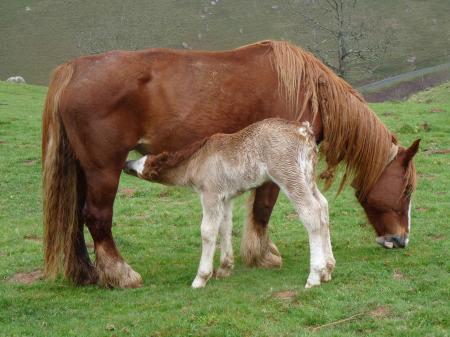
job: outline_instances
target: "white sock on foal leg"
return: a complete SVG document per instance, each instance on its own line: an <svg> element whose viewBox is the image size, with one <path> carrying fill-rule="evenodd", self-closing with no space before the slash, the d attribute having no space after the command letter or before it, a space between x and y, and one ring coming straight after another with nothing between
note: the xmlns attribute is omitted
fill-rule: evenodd
<svg viewBox="0 0 450 337"><path fill-rule="evenodd" d="M215 197L208 197L202 194L203 217L201 225L202 251L200 262L197 275L192 284L192 288L199 288L204 287L213 274L213 262L217 237L220 223L223 221L223 208Z"/></svg>

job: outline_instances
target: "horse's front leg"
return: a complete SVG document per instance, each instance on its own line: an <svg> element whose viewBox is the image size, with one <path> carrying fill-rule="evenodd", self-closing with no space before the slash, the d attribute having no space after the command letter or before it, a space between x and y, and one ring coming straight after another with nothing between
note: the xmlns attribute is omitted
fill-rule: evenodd
<svg viewBox="0 0 450 337"><path fill-rule="evenodd" d="M113 204L117 188L119 182L120 170L109 169L104 171L92 170L86 170L87 186L88 186L85 206L83 212L87 226L94 240L96 259L96 266L99 277L99 283L107 287L130 288L139 287L142 283L141 276L136 272L124 261L115 244L112 233Z"/></svg>
<svg viewBox="0 0 450 337"><path fill-rule="evenodd" d="M219 278L227 277L231 275L232 270L234 267L234 260L232 242L232 206L230 201L226 201L224 204L224 215L223 220L220 226L219 230L221 238L221 247L220 266L215 275Z"/></svg>
<svg viewBox="0 0 450 337"><path fill-rule="evenodd" d="M197 274L192 284L192 288L199 288L204 287L213 274L213 262L217 237L220 225L223 220L224 214L223 215L224 208L217 196L205 193L201 195L203 211L203 216L201 226L202 252L199 266Z"/></svg>

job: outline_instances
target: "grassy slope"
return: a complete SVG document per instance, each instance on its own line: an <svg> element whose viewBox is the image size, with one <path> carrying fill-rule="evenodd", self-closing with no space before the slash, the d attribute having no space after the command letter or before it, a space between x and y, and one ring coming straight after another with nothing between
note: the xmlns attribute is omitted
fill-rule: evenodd
<svg viewBox="0 0 450 337"><path fill-rule="evenodd" d="M0 229L0 336L276 336L448 336L449 318L449 203L450 159L448 154L426 154L425 149L450 148L450 100L448 96L448 85L420 95L411 102L377 104L372 106L392 130L396 131L403 144L408 144L418 137L422 137L422 148L416 159L420 179L412 210L412 234L410 246L403 250L383 250L376 245L373 234L349 188L335 200L333 190L326 194L330 202L333 246L338 263L332 282L308 291L303 290L308 270L308 246L306 233L297 220L285 197L281 198L272 216L271 235L285 258L282 270L247 269L237 257L235 273L227 280L212 280L204 290L191 290L189 285L195 275L200 253L200 205L196 195L190 191L151 184L128 177L123 177L115 207L114 232L122 254L144 278L144 287L134 290L108 290L95 287L76 288L63 281L54 283L39 281L31 285L14 284L10 279L16 272L26 272L42 267L40 169L40 118L45 88L0 83ZM235 201L234 225L234 248L238 252L245 211L243 197ZM312 333L311 327L339 320L360 313L355 319ZM273 298L273 292L295 290L299 295L290 301ZM424 131L422 125L426 120L430 131ZM131 197L127 196L130 188L135 192Z"/></svg>
<svg viewBox="0 0 450 337"><path fill-rule="evenodd" d="M101 0L93 1L71 0L2 0L0 6L0 79L15 75L22 75L31 83L46 83L50 71L55 65L73 57L91 52L95 49L105 50L156 47L171 47L182 48L182 41L194 48L211 49L231 48L263 39L287 39L305 47L312 42L313 30L299 14L295 13L285 0L218 1L218 5L212 6L209 0L184 1L174 0L135 0L124 5L121 0ZM374 42L380 40L389 28L394 29L397 38L389 53L374 74L360 73L350 78L353 82L365 82L390 76L423 67L448 62L449 54L450 22L447 17L449 9L448 0L412 0L405 2L399 1L380 0L376 1L360 1L360 9L354 17L371 25L374 21L380 26L368 34ZM329 35L318 33L317 42L326 40L327 50L335 49ZM410 57L416 57L415 65L411 65L406 60ZM290 3L308 3L303 0L289 0ZM321 13L320 17L325 24L330 22ZM279 5L279 10L273 10L272 5Z"/></svg>

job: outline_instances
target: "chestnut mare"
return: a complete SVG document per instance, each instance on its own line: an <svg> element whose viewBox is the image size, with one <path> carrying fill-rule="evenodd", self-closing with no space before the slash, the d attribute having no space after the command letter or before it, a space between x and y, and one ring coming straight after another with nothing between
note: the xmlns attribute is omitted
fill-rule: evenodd
<svg viewBox="0 0 450 337"><path fill-rule="evenodd" d="M214 52L155 49L134 52L114 51L103 54L78 58L57 68L51 81L44 108L42 149L43 165L45 253L45 274L52 279L62 270L66 278L78 284L97 283L99 273L108 273L107 278L113 287L135 287L141 284L141 277L124 262L115 244L111 230L114 202L121 172L129 151L136 150L142 153L156 154L165 151L176 151L191 143L216 133L233 133L257 121L271 117L311 122L317 142L322 142L321 151L327 163L327 169L322 175L328 187L332 182L336 168L342 161L346 167L340 190L350 176L358 198L377 234L377 242L387 247L405 247L410 230L410 198L415 186L415 170L412 159L418 149L419 139L406 149L397 145L394 137L357 92L312 55L287 42L264 41L229 51ZM282 262L279 252L268 236L268 222L280 189L274 183L266 183L250 196L248 217L241 246L243 260L248 266L279 267ZM107 256L115 267L102 270L102 265L93 266L89 258L82 231L85 223L93 238L97 255Z"/></svg>

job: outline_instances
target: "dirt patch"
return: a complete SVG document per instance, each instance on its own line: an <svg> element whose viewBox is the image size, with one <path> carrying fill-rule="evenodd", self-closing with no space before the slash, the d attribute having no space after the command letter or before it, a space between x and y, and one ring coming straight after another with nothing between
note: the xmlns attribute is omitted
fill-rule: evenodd
<svg viewBox="0 0 450 337"><path fill-rule="evenodd" d="M450 153L450 149L427 149L429 150L425 150L424 153L428 155L433 154L448 154Z"/></svg>
<svg viewBox="0 0 450 337"><path fill-rule="evenodd" d="M42 238L34 234L26 234L28 235L24 235L23 239L26 240L36 242L42 242L43 240Z"/></svg>
<svg viewBox="0 0 450 337"><path fill-rule="evenodd" d="M390 85L385 88L381 88L373 91L363 91L362 93L367 102L382 102L392 100L404 100L413 94L448 81L450 74L450 70L445 70L434 73L427 74ZM430 101L423 103L432 103Z"/></svg>
<svg viewBox="0 0 450 337"><path fill-rule="evenodd" d="M37 161L38 160L29 159L31 160L25 160L24 163L23 161L24 165L30 166L34 165Z"/></svg>
<svg viewBox="0 0 450 337"><path fill-rule="evenodd" d="M433 180L437 177L435 175L427 173L420 173L417 175L421 178L430 179L428 180Z"/></svg>
<svg viewBox="0 0 450 337"><path fill-rule="evenodd" d="M433 113L438 113L443 112L446 110L439 108L433 108L435 109L431 109L430 112Z"/></svg>
<svg viewBox="0 0 450 337"><path fill-rule="evenodd" d="M437 241L441 241L445 239L445 235L441 234L437 234L439 235L435 235L431 236L432 239Z"/></svg>
<svg viewBox="0 0 450 337"><path fill-rule="evenodd" d="M6 142L2 140L0 140L0 144L5 144Z"/></svg>
<svg viewBox="0 0 450 337"><path fill-rule="evenodd" d="M381 306L369 312L369 316L374 319L377 320L383 319L384 318L390 314L390 310L388 307L384 306Z"/></svg>
<svg viewBox="0 0 450 337"><path fill-rule="evenodd" d="M157 194L157 196L161 198L168 197L170 196L170 192L169 189L166 189L162 191Z"/></svg>
<svg viewBox="0 0 450 337"><path fill-rule="evenodd" d="M16 273L10 280L11 282L21 284L28 284L26 285L32 284L39 280L43 278L43 272L39 269L30 272L20 273Z"/></svg>
<svg viewBox="0 0 450 337"><path fill-rule="evenodd" d="M272 293L272 297L278 299L288 301L286 300L292 301L290 300L294 300L297 298L298 292L296 291L291 290L288 290L284 291L280 291Z"/></svg>
<svg viewBox="0 0 450 337"><path fill-rule="evenodd" d="M405 279L405 275L401 272L398 270L394 270L393 274L393 278L396 280L401 280Z"/></svg>
<svg viewBox="0 0 450 337"><path fill-rule="evenodd" d="M420 128L426 132L429 132L430 131L430 127L428 123L424 122L424 123L419 125Z"/></svg>
<svg viewBox="0 0 450 337"><path fill-rule="evenodd" d="M285 216L287 220L291 220L290 221L294 220L298 220L298 216L297 213L293 212L291 213L290 213Z"/></svg>
<svg viewBox="0 0 450 337"><path fill-rule="evenodd" d="M119 190L119 195L124 197L129 198L133 197L136 192L136 189L130 188L124 188Z"/></svg>

